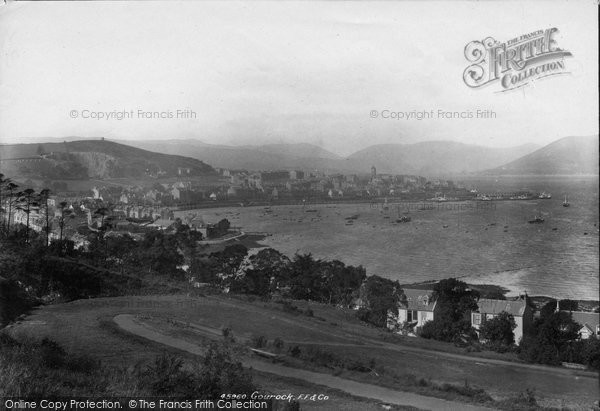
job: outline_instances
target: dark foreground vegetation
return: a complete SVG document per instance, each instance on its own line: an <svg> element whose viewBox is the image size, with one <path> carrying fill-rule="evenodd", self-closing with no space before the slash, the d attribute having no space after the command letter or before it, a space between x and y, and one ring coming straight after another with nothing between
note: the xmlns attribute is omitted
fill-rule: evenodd
<svg viewBox="0 0 600 411"><path fill-rule="evenodd" d="M76 356L69 354L57 343L48 339L37 341L29 339L16 340L2 332L0 336L0 397L13 396L50 398L54 396L105 396L109 397L128 396L165 396L181 398L192 398L215 399L225 392L250 394L257 390L249 371L245 370L227 345L223 344L212 344L205 355L194 362L185 362L182 358L165 353L149 363L139 363L132 367L124 367L108 366L89 356Z"/></svg>

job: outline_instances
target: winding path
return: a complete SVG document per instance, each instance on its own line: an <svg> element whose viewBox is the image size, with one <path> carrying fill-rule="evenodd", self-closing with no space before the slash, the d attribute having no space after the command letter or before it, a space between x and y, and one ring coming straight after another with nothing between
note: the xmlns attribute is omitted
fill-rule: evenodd
<svg viewBox="0 0 600 411"><path fill-rule="evenodd" d="M343 391L352 395L373 399L390 404L410 406L422 409L453 411L475 411L492 410L488 408L445 400L406 392L398 391L392 389L345 379L327 374L287 367L254 359L246 359L241 362L246 367L280 376L298 379L311 383ZM125 331L161 344L197 355L203 355L206 350L198 345L176 338L164 334L135 320L135 316L128 314L121 314L114 317L115 323Z"/></svg>

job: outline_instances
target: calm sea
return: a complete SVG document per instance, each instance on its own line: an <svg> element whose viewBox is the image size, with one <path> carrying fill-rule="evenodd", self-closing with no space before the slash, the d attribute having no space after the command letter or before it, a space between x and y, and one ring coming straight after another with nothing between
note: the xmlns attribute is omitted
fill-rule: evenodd
<svg viewBox="0 0 600 411"><path fill-rule="evenodd" d="M407 283L456 277L472 283L500 285L510 290L509 296L524 291L532 295L543 295L561 298L599 299L599 206L598 177L522 177L518 178L483 179L466 181L467 186L476 188L481 192L513 192L517 190L552 193L552 198L545 200L503 201L492 202L396 203L390 200L387 210L370 204L299 206L274 206L269 213L264 207L206 209L193 211L210 223L226 217L235 225L249 232L257 231L272 233L262 242L292 257L294 253L310 253L319 258L340 260L348 264L365 266L368 274L376 274ZM398 215L410 215L412 222L393 224ZM537 213L545 218L544 224L528 224ZM346 216L359 215L352 225L347 224ZM566 194L572 206L566 208L561 205Z"/></svg>

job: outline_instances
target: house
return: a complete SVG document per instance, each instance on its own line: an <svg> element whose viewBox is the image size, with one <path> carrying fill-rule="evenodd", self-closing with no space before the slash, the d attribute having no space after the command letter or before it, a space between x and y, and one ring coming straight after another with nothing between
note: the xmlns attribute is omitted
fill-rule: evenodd
<svg viewBox="0 0 600 411"><path fill-rule="evenodd" d="M512 315L517 327L513 330L515 342L518 345L524 334L528 332L533 322L533 309L529 303L527 295L526 294L510 300L479 299L477 303L479 310L471 312L471 323L474 329L478 330L484 322L493 318L502 312L506 312Z"/></svg>
<svg viewBox="0 0 600 411"><path fill-rule="evenodd" d="M407 326L417 332L426 322L433 320L437 305L437 301L433 297L433 290L411 289L405 289L398 306L398 316L388 317L388 328L392 329Z"/></svg>
<svg viewBox="0 0 600 411"><path fill-rule="evenodd" d="M579 323L583 327L579 330L580 338L583 339L588 339L592 336L600 337L600 313L586 312L571 312L572 318L575 322Z"/></svg>
<svg viewBox="0 0 600 411"><path fill-rule="evenodd" d="M293 180L300 180L304 179L304 172L299 170L293 170L289 172L289 178Z"/></svg>
<svg viewBox="0 0 600 411"><path fill-rule="evenodd" d="M157 219L153 222L149 224L150 227L154 227L159 229L162 230L166 230L168 229L175 224L175 220L169 220L158 218L160 219Z"/></svg>

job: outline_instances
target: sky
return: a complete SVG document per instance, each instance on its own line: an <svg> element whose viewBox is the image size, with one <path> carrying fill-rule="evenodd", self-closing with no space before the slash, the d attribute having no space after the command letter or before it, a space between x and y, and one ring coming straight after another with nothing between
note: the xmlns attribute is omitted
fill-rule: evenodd
<svg viewBox="0 0 600 411"><path fill-rule="evenodd" d="M431 140L448 140L494 147L508 147L526 143L547 144L565 136L598 134L598 47L597 6L594 1L581 1L357 2L334 1L268 2L16 2L0 3L0 143L39 141L50 138L103 137L110 139L196 139L212 144L314 143L343 156L373 144L408 143ZM463 52L468 42L491 37L501 42L529 33L554 27L560 30L554 35L558 46L573 53L565 61L567 74L547 77L506 93L499 84L470 89L462 79L468 63ZM439 111L464 113L491 110L496 115L491 118L438 118ZM389 118L395 113L432 111L435 118ZM168 118L148 118L148 112Z"/></svg>

